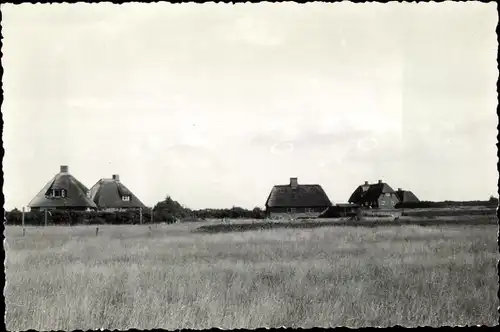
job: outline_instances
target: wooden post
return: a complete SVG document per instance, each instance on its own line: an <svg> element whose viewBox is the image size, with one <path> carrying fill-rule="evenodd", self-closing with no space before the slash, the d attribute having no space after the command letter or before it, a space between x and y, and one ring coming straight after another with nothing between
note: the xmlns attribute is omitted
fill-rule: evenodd
<svg viewBox="0 0 500 332"><path fill-rule="evenodd" d="M151 224L154 224L154 206L151 210Z"/></svg>
<svg viewBox="0 0 500 332"><path fill-rule="evenodd" d="M140 219L140 223L142 226L143 222L142 209L143 208L139 208Z"/></svg>
<svg viewBox="0 0 500 332"><path fill-rule="evenodd" d="M22 210L22 222L23 236L25 236L25 207L23 207Z"/></svg>
<svg viewBox="0 0 500 332"><path fill-rule="evenodd" d="M96 228L96 236L98 236L98 232L99 228L97 226Z"/></svg>
<svg viewBox="0 0 500 332"><path fill-rule="evenodd" d="M45 226L47 226L47 222L48 216L47 209L45 209L44 212L44 220Z"/></svg>

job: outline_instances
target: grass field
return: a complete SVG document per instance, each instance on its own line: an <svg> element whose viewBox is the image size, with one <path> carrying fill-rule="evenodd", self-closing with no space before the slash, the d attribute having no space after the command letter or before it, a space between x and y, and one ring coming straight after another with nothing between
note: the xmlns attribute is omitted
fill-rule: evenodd
<svg viewBox="0 0 500 332"><path fill-rule="evenodd" d="M7 226L5 231L6 271L6 326L8 330L47 330L155 328L220 328L371 326L389 326L494 325L498 324L497 225L371 227L324 227L308 229L287 228L226 233L192 233L201 223L152 226L151 233L147 226L100 226L98 237L91 226L28 228L24 238L20 227Z"/></svg>

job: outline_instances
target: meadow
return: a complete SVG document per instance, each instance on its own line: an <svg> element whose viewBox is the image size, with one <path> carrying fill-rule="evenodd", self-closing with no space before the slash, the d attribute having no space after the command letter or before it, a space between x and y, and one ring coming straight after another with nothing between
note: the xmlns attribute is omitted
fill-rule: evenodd
<svg viewBox="0 0 500 332"><path fill-rule="evenodd" d="M95 226L28 227L24 238L20 226L6 226L4 236L6 283L4 291L6 308L6 326L8 330L55 330L94 329L209 328L306 327L419 326L494 325L498 323L497 225L445 225L424 227L416 225L373 227L324 226L307 229L281 228L240 232L203 232L194 231L208 223L193 223L165 225L101 226L96 237Z"/></svg>

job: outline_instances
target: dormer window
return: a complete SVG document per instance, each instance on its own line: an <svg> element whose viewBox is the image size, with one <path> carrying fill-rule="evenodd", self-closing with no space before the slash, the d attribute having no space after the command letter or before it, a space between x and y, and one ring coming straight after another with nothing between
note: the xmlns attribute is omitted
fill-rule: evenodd
<svg viewBox="0 0 500 332"><path fill-rule="evenodd" d="M67 193L65 189L52 189L50 192L49 197L54 198L65 198L67 195Z"/></svg>
<svg viewBox="0 0 500 332"><path fill-rule="evenodd" d="M130 201L130 196L128 195L123 195L122 197L122 201Z"/></svg>

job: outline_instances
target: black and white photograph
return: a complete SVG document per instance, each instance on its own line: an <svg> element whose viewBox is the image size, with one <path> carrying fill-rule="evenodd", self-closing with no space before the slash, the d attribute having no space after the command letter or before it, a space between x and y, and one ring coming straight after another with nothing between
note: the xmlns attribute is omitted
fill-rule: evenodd
<svg viewBox="0 0 500 332"><path fill-rule="evenodd" d="M495 326L499 324L499 223L498 120L497 3L475 1L359 3L339 2L174 3L1 3L2 121L4 222L5 326L8 331L40 330L218 329L459 326Z"/></svg>

